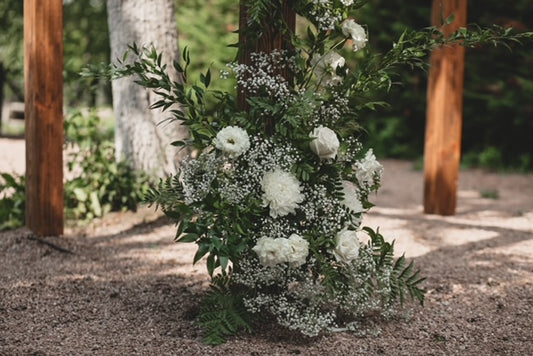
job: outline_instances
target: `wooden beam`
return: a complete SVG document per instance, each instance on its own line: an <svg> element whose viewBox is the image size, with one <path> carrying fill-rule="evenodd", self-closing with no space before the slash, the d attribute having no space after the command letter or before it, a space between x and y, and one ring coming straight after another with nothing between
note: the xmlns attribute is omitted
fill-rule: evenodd
<svg viewBox="0 0 533 356"><path fill-rule="evenodd" d="M428 84L426 132L425 141L424 166L425 171L424 180L424 212L428 214L454 215L456 207L457 184L459 171L461 148L461 137L463 114L463 95L465 47L454 45L440 48L433 51L430 61L430 72ZM455 19L451 24L442 26L441 30L447 35L466 25L467 0L433 0L432 24L438 26L442 23L441 18L445 19L454 13Z"/></svg>
<svg viewBox="0 0 533 356"><path fill-rule="evenodd" d="M63 166L62 154L63 150L63 117L62 112L63 94L63 10L62 0L24 0L25 95L26 175L26 226L37 235L63 235L64 213Z"/></svg>
<svg viewBox="0 0 533 356"><path fill-rule="evenodd" d="M249 18L247 13L246 0L240 0L239 29L239 44L240 49L239 63L244 64L251 65L250 54L253 52L260 52L269 53L275 50L288 50L292 49L291 34L295 33L296 18L296 14L291 6L290 1L282 1L280 15L281 19L286 25L288 32L284 33L282 27L276 26L276 19L270 19L268 23L263 26L265 30L262 36L257 41L247 37L245 30L248 25ZM246 94L240 87L238 90L238 105L242 109L247 111ZM265 129L266 133L272 133L274 124L271 119L267 118ZM279 73L285 78L289 79L291 75L288 70Z"/></svg>

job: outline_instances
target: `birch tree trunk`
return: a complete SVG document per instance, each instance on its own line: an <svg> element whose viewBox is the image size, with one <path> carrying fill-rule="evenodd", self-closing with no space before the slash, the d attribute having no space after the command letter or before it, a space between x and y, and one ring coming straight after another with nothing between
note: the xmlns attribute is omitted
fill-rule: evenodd
<svg viewBox="0 0 533 356"><path fill-rule="evenodd" d="M134 83L133 76L116 80L112 82L113 105L116 119L115 144L118 159L125 158L134 169L144 171L153 176L160 176L174 173L181 160L186 153L171 145L171 141L186 138L188 130L178 122L162 122L171 115L158 109L152 110L148 107L157 100L156 94ZM174 0L107 0L108 17L112 60L121 59L126 51L128 45L135 43L139 46L154 46L158 51L163 53L163 63L166 63L169 71L173 69L172 60L179 57L178 36L174 7Z"/></svg>

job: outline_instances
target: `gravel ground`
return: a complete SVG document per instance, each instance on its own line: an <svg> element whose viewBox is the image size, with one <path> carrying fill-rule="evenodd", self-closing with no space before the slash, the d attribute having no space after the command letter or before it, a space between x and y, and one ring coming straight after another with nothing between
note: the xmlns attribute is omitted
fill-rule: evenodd
<svg viewBox="0 0 533 356"><path fill-rule="evenodd" d="M34 238L26 228L0 234L0 355L154 355L481 355L531 355L533 349L533 175L504 175L475 171L461 171L458 210L456 216L444 217L422 214L422 173L411 169L411 163L399 161L384 161L385 177L382 189L374 200L377 205L365 220L366 225L378 227L387 238L396 239L397 252L405 252L424 271L428 293L424 307L413 305L392 321L366 319L362 333L339 333L307 339L267 324L254 334L232 338L224 345L212 347L201 344L201 331L194 324L198 303L208 284L204 265L190 266L195 245L173 243L174 228L165 218L146 207L135 213L113 213L83 228L69 228L62 237L46 237L41 240L70 251L62 252ZM499 199L481 198L481 192L498 191ZM3 164L8 161L0 156L0 172Z"/></svg>

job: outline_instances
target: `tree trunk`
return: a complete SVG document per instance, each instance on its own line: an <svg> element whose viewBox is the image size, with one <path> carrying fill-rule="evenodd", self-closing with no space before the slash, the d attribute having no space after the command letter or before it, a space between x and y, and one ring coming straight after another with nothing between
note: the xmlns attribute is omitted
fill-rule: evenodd
<svg viewBox="0 0 533 356"><path fill-rule="evenodd" d="M134 76L116 80L112 82L113 104L116 121L115 141L118 159L125 158L134 169L145 171L151 175L158 176L175 173L180 161L186 153L169 144L173 141L185 138L188 132L186 127L182 126L179 122L162 122L171 115L158 109L154 110L149 109L150 104L157 100L157 95L134 83ZM112 60L122 58L127 49L128 45L135 43L139 46L154 46L158 51L163 53L163 63L167 64L167 70L172 71L172 60L179 57L178 37L174 6L174 0L107 0L108 17L110 34L111 54ZM173 78L179 78L175 72Z"/></svg>

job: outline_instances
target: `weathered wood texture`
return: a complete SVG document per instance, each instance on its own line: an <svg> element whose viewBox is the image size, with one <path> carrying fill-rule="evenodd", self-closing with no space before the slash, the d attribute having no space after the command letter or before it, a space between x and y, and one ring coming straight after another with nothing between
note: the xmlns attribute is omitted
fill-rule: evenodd
<svg viewBox="0 0 533 356"><path fill-rule="evenodd" d="M42 236L63 234L64 216L63 166L62 154L63 150L63 115L62 111L63 99L63 5L62 0L25 0L24 8L25 92L26 150L26 226L36 234Z"/></svg>
<svg viewBox="0 0 533 356"><path fill-rule="evenodd" d="M290 4L290 1L283 1L281 14L282 20L285 23L289 33L283 33L282 28L273 26L275 19L272 19L272 24L265 24L265 32L258 41L253 43L247 37L244 31L249 20L245 1L241 0L240 5L240 17L239 26L240 32L239 36L240 54L239 63L244 64L251 65L250 54L254 52L260 52L269 53L275 50L288 50L292 49L290 34L295 32L296 19L296 15ZM238 101L239 107L245 110L247 109L247 105L246 101L247 95L240 87L238 93ZM267 119L265 126L266 132L272 132L274 123ZM288 70L279 73L285 78L289 79L291 75Z"/></svg>
<svg viewBox="0 0 533 356"><path fill-rule="evenodd" d="M454 215L456 207L457 185L461 151L461 138L463 114L463 96L465 48L459 45L453 45L440 48L433 51L430 61L430 72L428 86L427 120L426 127L424 163L425 172L424 179L424 212L428 214ZM441 17L446 18L452 14L456 15L453 23L442 27L442 31L447 35L466 25L467 0L433 0L432 23L438 27L441 23Z"/></svg>

